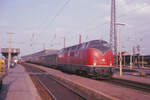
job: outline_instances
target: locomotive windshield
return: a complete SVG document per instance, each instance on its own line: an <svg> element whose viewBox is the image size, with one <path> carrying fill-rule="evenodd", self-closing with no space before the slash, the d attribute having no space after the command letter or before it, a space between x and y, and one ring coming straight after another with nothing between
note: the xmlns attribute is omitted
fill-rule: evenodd
<svg viewBox="0 0 150 100"><path fill-rule="evenodd" d="M105 41L101 40L97 40L95 41L91 41L88 47L91 48L95 48L99 50L104 53L105 52L110 49L110 45Z"/></svg>

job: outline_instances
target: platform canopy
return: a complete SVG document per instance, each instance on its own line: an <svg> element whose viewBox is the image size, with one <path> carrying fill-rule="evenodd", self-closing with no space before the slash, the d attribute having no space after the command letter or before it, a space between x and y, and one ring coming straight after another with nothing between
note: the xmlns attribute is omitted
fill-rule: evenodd
<svg viewBox="0 0 150 100"><path fill-rule="evenodd" d="M20 49L18 48L12 48L10 49L11 55L12 57L17 56L20 54ZM4 57L8 58L8 56L9 48L1 48L1 52Z"/></svg>

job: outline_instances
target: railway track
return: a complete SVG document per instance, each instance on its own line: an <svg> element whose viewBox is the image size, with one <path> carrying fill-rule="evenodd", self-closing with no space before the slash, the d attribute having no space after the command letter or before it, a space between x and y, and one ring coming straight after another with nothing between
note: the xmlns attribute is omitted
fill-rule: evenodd
<svg viewBox="0 0 150 100"><path fill-rule="evenodd" d="M44 90L45 94L41 93L39 94L43 95L40 97L44 97L43 100L45 100L45 98L47 98L47 100L85 100L87 99L71 89L66 85L62 82L55 79L50 75L48 74L44 71L38 68L33 67L25 65L24 65L26 69L29 73L29 74L31 77L35 82L36 87L38 87L39 89L39 85L40 83L41 86L40 87L41 88L44 88L45 92ZM38 83L38 85L36 85L38 80L39 83L39 84ZM39 92L44 92L40 90L42 89L40 89ZM45 96L43 96L44 94ZM47 97L45 97L46 95Z"/></svg>
<svg viewBox="0 0 150 100"><path fill-rule="evenodd" d="M113 78L110 80L103 80L112 84L121 86L134 89L145 92L150 93L150 84L140 83L141 82L136 82L128 80ZM31 68L36 71L38 69L33 67ZM40 71L43 72L43 70ZM40 70L39 68L38 70ZM101 79L100 81L102 81Z"/></svg>
<svg viewBox="0 0 150 100"><path fill-rule="evenodd" d="M113 78L110 80L108 80L106 81L112 84L123 86L125 87L134 89L139 90L145 92L150 93L150 84L148 84L137 82L132 81L128 80L121 79Z"/></svg>

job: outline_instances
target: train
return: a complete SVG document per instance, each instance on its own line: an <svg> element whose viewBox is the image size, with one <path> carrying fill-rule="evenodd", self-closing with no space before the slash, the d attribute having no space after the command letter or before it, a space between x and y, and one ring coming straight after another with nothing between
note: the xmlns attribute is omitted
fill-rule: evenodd
<svg viewBox="0 0 150 100"><path fill-rule="evenodd" d="M58 69L64 72L68 72L80 75L84 75L97 78L100 79L111 78L113 74L113 53L111 48L108 42L104 40L93 40L91 41L90 41L82 43L72 46L64 48L60 50L55 50L50 52L44 53L46 52L41 52L23 57L26 62L28 62L42 65L57 69Z"/></svg>

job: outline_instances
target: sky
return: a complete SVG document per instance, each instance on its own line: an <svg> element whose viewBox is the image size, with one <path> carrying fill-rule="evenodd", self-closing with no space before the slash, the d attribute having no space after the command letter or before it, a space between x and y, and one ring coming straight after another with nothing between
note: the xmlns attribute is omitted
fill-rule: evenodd
<svg viewBox="0 0 150 100"><path fill-rule="evenodd" d="M82 34L82 42L99 39L103 39L109 42L110 26L111 4L111 0L0 0L0 48L7 48L8 44L9 34L11 37L12 42L11 47L22 49L21 50L21 55L24 55L36 52L45 49L43 48L50 49L59 49L63 48L63 42L64 36L66 39L66 46L70 46L79 43L79 35ZM125 26L117 26L118 39L120 33L122 38L123 51L131 52L131 47L139 45L141 49L141 53L146 55L150 55L150 50L149 45L150 39L150 0L116 0L116 22L125 24ZM15 33L10 35L9 33Z"/></svg>

